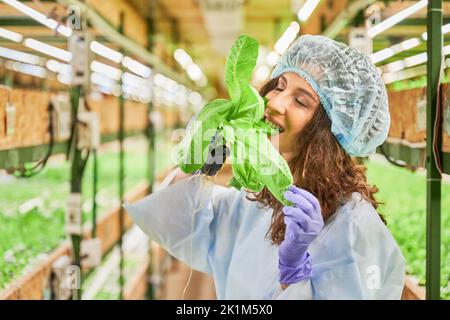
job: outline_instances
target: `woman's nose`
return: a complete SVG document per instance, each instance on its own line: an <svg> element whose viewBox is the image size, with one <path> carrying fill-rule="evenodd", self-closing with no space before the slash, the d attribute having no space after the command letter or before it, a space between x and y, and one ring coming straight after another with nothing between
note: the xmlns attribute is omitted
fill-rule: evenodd
<svg viewBox="0 0 450 320"><path fill-rule="evenodd" d="M267 106L267 110L269 114L275 114L275 113L283 115L285 114L286 110L284 106L283 98L282 100L279 94L278 96L272 98L268 100Z"/></svg>

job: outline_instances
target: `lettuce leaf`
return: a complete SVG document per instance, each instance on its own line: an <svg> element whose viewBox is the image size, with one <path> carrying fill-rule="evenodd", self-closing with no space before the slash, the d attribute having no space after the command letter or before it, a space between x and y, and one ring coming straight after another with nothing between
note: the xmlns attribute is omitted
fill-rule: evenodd
<svg viewBox="0 0 450 320"><path fill-rule="evenodd" d="M258 42L249 36L241 35L235 42L229 53L225 69L225 78L230 100L218 99L212 101L205 105L194 120L188 126L186 135L177 147L178 165L185 173L191 173L203 167L208 157L208 147L215 134L221 133L231 148L231 161L233 177L229 185L239 189L244 188L253 192L259 192L266 186L274 196L285 205L290 204L283 196L284 191L293 183L293 178L287 163L268 139L268 135L274 135L278 131L273 129L263 121L264 111L267 104L267 99L260 96L256 89L249 84L255 67L258 55Z"/></svg>

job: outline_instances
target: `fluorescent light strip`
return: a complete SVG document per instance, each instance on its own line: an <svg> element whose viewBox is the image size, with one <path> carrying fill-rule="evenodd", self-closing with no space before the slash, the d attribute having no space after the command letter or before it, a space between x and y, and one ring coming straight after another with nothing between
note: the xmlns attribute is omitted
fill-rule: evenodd
<svg viewBox="0 0 450 320"><path fill-rule="evenodd" d="M419 76L427 74L427 70L425 65L421 65L423 66L419 66L412 68L406 69L398 72L392 73L387 73L383 75L383 79L385 83L385 84L389 84L393 83L397 81L405 80Z"/></svg>
<svg viewBox="0 0 450 320"><path fill-rule="evenodd" d="M45 78L47 74L47 73L46 69L39 66L27 64L19 63L21 62L17 62L14 64L19 64L19 66L17 66L18 70L17 71L33 76L41 78Z"/></svg>
<svg viewBox="0 0 450 320"><path fill-rule="evenodd" d="M128 72L126 72L122 75L121 79L123 84L131 87L138 88L143 91L151 91L151 82L149 78L145 79Z"/></svg>
<svg viewBox="0 0 450 320"><path fill-rule="evenodd" d="M443 47L443 53L444 57L448 55L450 55L450 45Z"/></svg>
<svg viewBox="0 0 450 320"><path fill-rule="evenodd" d="M72 58L72 53L66 50L61 49L47 44L34 39L28 38L24 40L24 45L30 48L50 56L57 58L66 62L70 62Z"/></svg>
<svg viewBox="0 0 450 320"><path fill-rule="evenodd" d="M189 77L194 81L198 81L202 78L203 74L199 66L195 64L191 64L186 71L187 71Z"/></svg>
<svg viewBox="0 0 450 320"><path fill-rule="evenodd" d="M159 73L157 73L153 78L153 83L157 86L161 88L164 88L166 83L167 83L167 78L163 75Z"/></svg>
<svg viewBox="0 0 450 320"><path fill-rule="evenodd" d="M427 53L425 52L405 59L397 62L391 63L382 67L386 72L382 75L387 84L397 81L415 77L411 75L413 71L407 71L410 70L415 70L418 68L425 68L426 71L426 65L418 66L427 62ZM444 57L450 54L450 45L443 47L442 53ZM403 65L403 68L400 67Z"/></svg>
<svg viewBox="0 0 450 320"><path fill-rule="evenodd" d="M23 36L20 34L6 29L0 28L0 37L19 43L23 40Z"/></svg>
<svg viewBox="0 0 450 320"><path fill-rule="evenodd" d="M144 78L146 78L150 77L152 70L148 67L129 57L124 57L122 64L125 67L136 74Z"/></svg>
<svg viewBox="0 0 450 320"><path fill-rule="evenodd" d="M395 52L396 53L398 53L409 50L418 46L423 42L418 38L411 38L413 39L406 40L398 44L391 47Z"/></svg>
<svg viewBox="0 0 450 320"><path fill-rule="evenodd" d="M92 41L90 47L93 52L116 63L121 63L123 56L123 54L119 52L109 48L103 45L96 41Z"/></svg>
<svg viewBox="0 0 450 320"><path fill-rule="evenodd" d="M193 104L191 105L196 105L198 106L202 104L202 97L200 93L196 92L191 92L188 97L189 103Z"/></svg>
<svg viewBox="0 0 450 320"><path fill-rule="evenodd" d="M195 82L197 86L202 87L207 86L207 79L198 65L194 63L192 59L189 54L182 49L177 49L174 53L174 58L188 74L189 78Z"/></svg>
<svg viewBox="0 0 450 320"><path fill-rule="evenodd" d="M92 71L101 74L110 78L116 81L120 80L120 79L122 75L122 71L120 69L101 63L97 61L92 61L90 67Z"/></svg>
<svg viewBox="0 0 450 320"><path fill-rule="evenodd" d="M38 56L19 51L7 48L1 47L0 48L0 56L5 58L22 62L30 64L34 64L36 65L41 64L42 59Z"/></svg>
<svg viewBox="0 0 450 320"><path fill-rule="evenodd" d="M371 55L370 57L373 63L375 64L385 60L395 55L396 54L416 47L422 43L422 40L418 38L413 38L402 42L389 48L384 49L377 52ZM450 33L450 24L442 26L442 34ZM427 39L427 32L422 34L422 39L426 41Z"/></svg>
<svg viewBox="0 0 450 320"><path fill-rule="evenodd" d="M121 92L120 87L119 85L118 87L120 91L117 95L114 92L115 87L113 88L110 87L106 87L100 84L96 84L96 87L101 93L109 95L120 96Z"/></svg>
<svg viewBox="0 0 450 320"><path fill-rule="evenodd" d="M49 70L53 72L62 74L69 75L71 74L72 70L71 66L69 64L61 63L55 60L51 59L47 61L46 66Z"/></svg>
<svg viewBox="0 0 450 320"><path fill-rule="evenodd" d="M396 73L386 73L382 75L383 80L385 84L390 84L398 80L397 79L398 74Z"/></svg>
<svg viewBox="0 0 450 320"><path fill-rule="evenodd" d="M406 40L398 44L392 46L392 47L381 50L371 55L370 57L373 63L375 64L385 60L393 56L398 53L409 50L421 44L423 42L418 38L411 38L413 39Z"/></svg>
<svg viewBox="0 0 450 320"><path fill-rule="evenodd" d="M442 34L444 35L448 33L450 33L450 22L449 24L442 26ZM428 37L427 31L422 34L422 38L426 41L427 41Z"/></svg>
<svg viewBox="0 0 450 320"><path fill-rule="evenodd" d="M290 26L289 26L281 37L277 42L274 47L276 52L280 55L282 55L288 48L295 39L297 35L300 30L300 25L296 22L291 22Z"/></svg>
<svg viewBox="0 0 450 320"><path fill-rule="evenodd" d="M388 66L387 64L387 69L389 73L391 73L402 70L406 68L406 64L404 60L400 60L389 64Z"/></svg>
<svg viewBox="0 0 450 320"><path fill-rule="evenodd" d="M186 70L192 63L193 65L193 61L189 54L188 54L182 49L177 49L176 51L175 49L174 56L175 60L182 66L182 68Z"/></svg>
<svg viewBox="0 0 450 320"><path fill-rule="evenodd" d="M189 92L185 87L179 84L175 81L162 75L163 74L156 73L153 78L153 80L155 96L158 96L158 92L165 93L163 92L168 92L172 94L176 92L181 89L186 94L190 93Z"/></svg>
<svg viewBox="0 0 450 320"><path fill-rule="evenodd" d="M104 75L99 73L98 73L95 72L91 73L91 82L98 85L109 87L113 87L118 84L112 79Z"/></svg>
<svg viewBox="0 0 450 320"><path fill-rule="evenodd" d="M270 67L274 67L277 63L280 56L276 51L271 51L267 56L266 58L266 62Z"/></svg>
<svg viewBox="0 0 450 320"><path fill-rule="evenodd" d="M320 0L307 0L307 1L299 11L298 10L297 17L298 17L299 21L303 22L307 21L317 6L319 4Z"/></svg>
<svg viewBox="0 0 450 320"><path fill-rule="evenodd" d="M38 22L49 28L58 32L67 37L70 37L72 33L71 29L65 26L59 25L56 20L47 18L45 15L22 3L20 1L12 0L1 0L5 3L13 7L17 10L27 15Z"/></svg>
<svg viewBox="0 0 450 320"><path fill-rule="evenodd" d="M5 3L13 7L17 10L27 15L42 24L53 30L57 28L58 24L55 20L47 18L45 15L20 2L15 0L1 0Z"/></svg>
<svg viewBox="0 0 450 320"><path fill-rule="evenodd" d="M407 67L411 67L419 65L427 62L427 54L426 52L410 57L409 57L403 60L405 62L405 66ZM450 55L450 45L443 47L442 52L442 53L444 57L448 55Z"/></svg>
<svg viewBox="0 0 450 320"><path fill-rule="evenodd" d="M39 66L34 65L25 63L9 61L4 64L6 68L14 71L23 73L29 75L41 78L45 78L47 74L47 70L46 69Z"/></svg>
<svg viewBox="0 0 450 320"><path fill-rule="evenodd" d="M57 32L68 38L71 37L73 32L72 29L64 25L59 25L56 30L57 30Z"/></svg>
<svg viewBox="0 0 450 320"><path fill-rule="evenodd" d="M140 88L138 88L124 84L122 87L123 92L132 96L133 96L142 102L149 102L151 98L151 92L148 90L143 90Z"/></svg>
<svg viewBox="0 0 450 320"><path fill-rule="evenodd" d="M393 62L382 66L383 73L391 73L405 69L405 68L415 66L419 64L424 63L427 61L427 53L420 53L422 54L415 55L402 60Z"/></svg>
<svg viewBox="0 0 450 320"><path fill-rule="evenodd" d="M424 63L427 62L427 53L423 53L416 55L406 58L403 60L405 65L407 68L419 65Z"/></svg>
<svg viewBox="0 0 450 320"><path fill-rule="evenodd" d="M208 82L206 77L203 73L202 76L200 80L196 81L196 85L200 87L204 87L206 86Z"/></svg>
<svg viewBox="0 0 450 320"><path fill-rule="evenodd" d="M67 85L71 85L71 83L72 79L70 74L60 73L57 76L57 80L61 83Z"/></svg>
<svg viewBox="0 0 450 320"><path fill-rule="evenodd" d="M422 9L426 7L428 3L428 0L422 0L407 8L385 20L368 30L368 36L372 38L383 32L388 29L397 24L411 15Z"/></svg>
<svg viewBox="0 0 450 320"><path fill-rule="evenodd" d="M378 63L387 59L394 56L395 55L395 51L391 48L386 48L370 55L370 58L374 64Z"/></svg>

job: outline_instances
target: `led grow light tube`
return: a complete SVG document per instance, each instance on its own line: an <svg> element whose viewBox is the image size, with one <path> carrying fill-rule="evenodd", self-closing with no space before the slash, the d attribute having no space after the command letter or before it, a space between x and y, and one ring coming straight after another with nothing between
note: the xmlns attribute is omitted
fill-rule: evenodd
<svg viewBox="0 0 450 320"><path fill-rule="evenodd" d="M47 70L45 68L31 64L24 63L11 61L9 61L4 64L7 69L33 76L41 78L45 78L47 74Z"/></svg>
<svg viewBox="0 0 450 320"><path fill-rule="evenodd" d="M72 58L72 53L66 50L55 47L34 39L28 38L24 40L24 45L30 48L40 52L47 55L57 58L66 62L70 62Z"/></svg>
<svg viewBox="0 0 450 320"><path fill-rule="evenodd" d="M448 24L447 24L443 26L442 27L442 34L444 35L448 33L450 33L450 23ZM422 34L422 38L426 41L427 41L428 37L427 31Z"/></svg>
<svg viewBox="0 0 450 320"><path fill-rule="evenodd" d="M290 45L295 39L300 30L300 25L296 22L291 22L291 23L279 40L277 42L274 47L276 52L280 55L282 55L287 49Z"/></svg>
<svg viewBox="0 0 450 320"><path fill-rule="evenodd" d="M116 81L120 80L120 79L122 75L122 71L119 69L97 61L92 61L90 67L93 72L99 73L112 79Z"/></svg>
<svg viewBox="0 0 450 320"><path fill-rule="evenodd" d="M116 63L120 63L121 62L123 58L123 54L119 52L109 48L96 41L92 41L90 45L90 49L95 53Z"/></svg>
<svg viewBox="0 0 450 320"><path fill-rule="evenodd" d="M30 64L34 64L36 65L41 64L41 57L23 52L3 47L0 47L0 56L8 59Z"/></svg>
<svg viewBox="0 0 450 320"><path fill-rule="evenodd" d="M307 1L299 11L298 10L297 16L298 20L302 22L303 22L307 21L313 12L316 8L320 1L321 0L307 0Z"/></svg>
<svg viewBox="0 0 450 320"><path fill-rule="evenodd" d="M127 69L144 78L146 78L150 77L152 70L148 67L129 57L124 57L122 63L123 66L127 68Z"/></svg>
<svg viewBox="0 0 450 320"><path fill-rule="evenodd" d="M424 8L428 5L428 0L422 0L403 10L383 21L368 30L368 36L373 38L379 34L392 27L405 19L418 11Z"/></svg>
<svg viewBox="0 0 450 320"><path fill-rule="evenodd" d="M23 40L23 36L21 34L2 28L0 28L0 37L19 43Z"/></svg>
<svg viewBox="0 0 450 320"><path fill-rule="evenodd" d="M6 4L10 5L12 7L28 16L45 26L53 30L55 30L59 33L69 38L72 34L72 30L64 25L59 25L57 21L49 18L43 14L17 0L1 0Z"/></svg>

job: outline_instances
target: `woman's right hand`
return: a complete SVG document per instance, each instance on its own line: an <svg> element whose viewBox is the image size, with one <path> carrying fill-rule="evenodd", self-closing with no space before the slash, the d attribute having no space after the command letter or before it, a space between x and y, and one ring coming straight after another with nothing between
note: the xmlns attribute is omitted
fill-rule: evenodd
<svg viewBox="0 0 450 320"><path fill-rule="evenodd" d="M208 157L205 164L200 169L193 173L194 174L200 173L205 174L209 176L215 176L222 167L225 162L227 157L230 155L230 151L228 147L223 143L224 139L222 135L217 131L211 140L208 149ZM197 112L191 119L188 124L187 129L194 125L197 117Z"/></svg>

